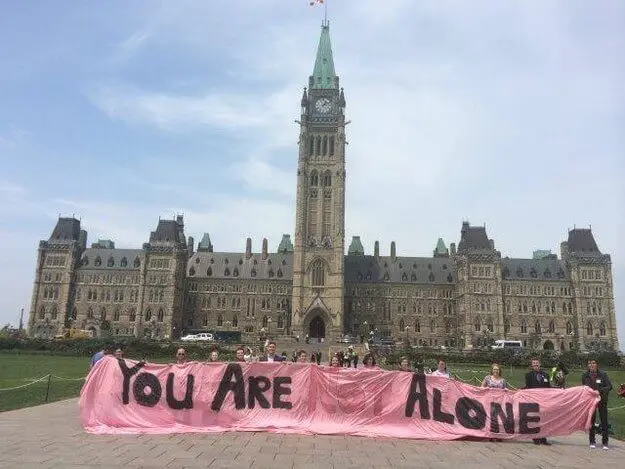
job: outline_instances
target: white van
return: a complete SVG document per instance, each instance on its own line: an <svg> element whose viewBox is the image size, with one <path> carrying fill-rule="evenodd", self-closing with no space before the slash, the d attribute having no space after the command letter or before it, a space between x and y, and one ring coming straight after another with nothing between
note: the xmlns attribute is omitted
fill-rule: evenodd
<svg viewBox="0 0 625 469"><path fill-rule="evenodd" d="M522 348L523 346L521 341L507 340L497 340L493 343L495 344L490 347L493 349L515 348L518 349Z"/></svg>

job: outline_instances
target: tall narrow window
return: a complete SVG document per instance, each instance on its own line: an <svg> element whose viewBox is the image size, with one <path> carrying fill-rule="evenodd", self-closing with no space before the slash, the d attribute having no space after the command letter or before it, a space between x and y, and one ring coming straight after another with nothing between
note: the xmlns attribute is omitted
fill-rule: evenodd
<svg viewBox="0 0 625 469"><path fill-rule="evenodd" d="M157 317L157 321L159 322L163 322L164 320L164 312L162 308L158 310Z"/></svg>
<svg viewBox="0 0 625 469"><path fill-rule="evenodd" d="M318 186L318 182L319 180L318 174L316 170L312 170L314 171L311 171L310 180L310 184L313 188L314 187Z"/></svg>
<svg viewBox="0 0 625 469"><path fill-rule="evenodd" d="M323 156L327 156L328 152L328 137L326 136L324 136L322 142L322 154Z"/></svg>
<svg viewBox="0 0 625 469"><path fill-rule="evenodd" d="M334 156L335 152L335 143L334 136L330 136L329 139L329 154L330 156Z"/></svg>
<svg viewBox="0 0 625 469"><path fill-rule="evenodd" d="M318 227L318 207L319 199L315 197L311 197L309 199L308 230L308 237L314 236L318 236L317 232L318 230L317 225Z"/></svg>
<svg viewBox="0 0 625 469"><path fill-rule="evenodd" d="M332 184L332 176L330 170L326 170L323 175L323 186L330 187Z"/></svg>
<svg viewBox="0 0 625 469"><path fill-rule="evenodd" d="M313 156L314 152L314 137L312 136L310 136L309 141L309 145L308 154L309 156Z"/></svg>
<svg viewBox="0 0 625 469"><path fill-rule="evenodd" d="M332 204L332 199L328 197L324 197L323 201L322 224L322 229L323 233L322 236L331 236L331 226Z"/></svg>
<svg viewBox="0 0 625 469"><path fill-rule="evenodd" d="M316 287L324 286L325 282L325 277L324 266L322 261L318 259L313 264L311 270L311 274L312 286L318 286Z"/></svg>
<svg viewBox="0 0 625 469"><path fill-rule="evenodd" d="M319 135L317 138L316 136L315 149L315 155L318 156L320 155L321 151L321 138Z"/></svg>

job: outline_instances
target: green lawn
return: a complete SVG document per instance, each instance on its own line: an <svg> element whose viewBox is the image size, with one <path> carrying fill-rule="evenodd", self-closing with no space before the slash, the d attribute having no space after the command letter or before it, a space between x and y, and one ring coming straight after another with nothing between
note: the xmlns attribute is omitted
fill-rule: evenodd
<svg viewBox="0 0 625 469"><path fill-rule="evenodd" d="M68 357L62 356L0 353L0 412L45 403L47 394L47 402L78 396L86 371L89 359L85 357ZM625 438L625 399L619 399L614 390L610 393L609 416L613 431L621 438ZM473 365L456 366L450 363L449 370L463 380L475 385L488 373L489 366ZM504 373L510 384L518 388L523 386L526 368L504 368ZM625 371L607 370L615 389L620 383L625 383ZM582 370L571 370L566 384L570 386L579 384ZM32 384L36 379L45 377L52 374L48 390L48 379ZM28 385L19 389L2 391L3 389ZM167 358L155 361L166 362Z"/></svg>

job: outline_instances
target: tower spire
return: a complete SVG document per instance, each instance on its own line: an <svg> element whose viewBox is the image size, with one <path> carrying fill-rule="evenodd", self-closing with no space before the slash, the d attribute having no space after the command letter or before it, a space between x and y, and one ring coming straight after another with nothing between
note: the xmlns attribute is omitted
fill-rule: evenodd
<svg viewBox="0 0 625 469"><path fill-rule="evenodd" d="M335 71L329 29L329 23L326 18L323 23L314 66L313 72L311 76L310 85L310 89L338 89L338 83Z"/></svg>

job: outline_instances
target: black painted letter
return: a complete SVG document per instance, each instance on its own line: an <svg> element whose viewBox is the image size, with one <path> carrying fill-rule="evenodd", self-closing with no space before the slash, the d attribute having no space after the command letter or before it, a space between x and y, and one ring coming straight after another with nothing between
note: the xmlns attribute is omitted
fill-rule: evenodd
<svg viewBox="0 0 625 469"><path fill-rule="evenodd" d="M466 428L471 429L482 429L485 427L487 415L483 406L479 401L466 397L462 397L456 402L455 411L459 423Z"/></svg>
<svg viewBox="0 0 625 469"><path fill-rule="evenodd" d="M424 374L414 373L412 379L407 399L405 410L405 417L412 417L416 402L419 401L419 407L420 417L423 419L430 419L430 417L428 401L426 385L426 377ZM419 387L419 392L417 392L417 384Z"/></svg>
<svg viewBox="0 0 625 469"><path fill-rule="evenodd" d="M133 394L138 404L148 407L154 407L160 399L162 393L162 389L159 380L155 375L145 372L139 374L135 380L133 387ZM149 394L146 394L145 388L147 387L151 388Z"/></svg>
<svg viewBox="0 0 625 469"><path fill-rule="evenodd" d="M271 407L269 402L266 398L263 393L267 391L271 386L271 382L268 377L260 376L258 377L249 377L248 380L249 384L248 397L248 408L252 409L255 407L255 403L257 400L261 408L267 409Z"/></svg>
<svg viewBox="0 0 625 469"><path fill-rule="evenodd" d="M230 390L234 393L235 409L241 409L245 408L245 386L241 366L235 363L229 363L221 380L217 392L211 405L211 409L215 411L219 411L223 404L227 394ZM231 381L234 376L235 380Z"/></svg>
<svg viewBox="0 0 625 469"><path fill-rule="evenodd" d="M168 376L166 386L166 399L168 404L171 409L193 409L193 399L192 401L194 382L194 375L188 373L185 395L182 401L176 399L174 395L174 373L169 373Z"/></svg>
<svg viewBox="0 0 625 469"><path fill-rule="evenodd" d="M287 402L281 401L280 397L283 395L291 395L291 390L290 386L292 382L291 377L275 377L273 384L273 408L288 409L292 409L292 402L288 401Z"/></svg>
<svg viewBox="0 0 625 469"><path fill-rule="evenodd" d="M449 424L454 424L455 419L453 414L447 413L441 410L442 404L442 394L440 390L434 387L433 392L433 420Z"/></svg>
<svg viewBox="0 0 625 469"><path fill-rule="evenodd" d="M530 413L540 413L540 407L538 403L519 403L519 434L535 434L540 432L540 426L531 428L527 424L535 422L540 422L540 415L530 416Z"/></svg>
<svg viewBox="0 0 625 469"><path fill-rule="evenodd" d="M128 368L124 360L120 359L119 358L118 363L123 375L123 381L122 398L123 404L129 404L129 396L130 378L140 370L145 364L145 362L139 362L132 367L133 368Z"/></svg>
<svg viewBox="0 0 625 469"><path fill-rule="evenodd" d="M499 420L501 419L506 433L510 434L514 434L514 415L512 403L505 403L505 414L500 403L495 402L491 402L490 427L490 431L494 433L499 433L500 431Z"/></svg>

